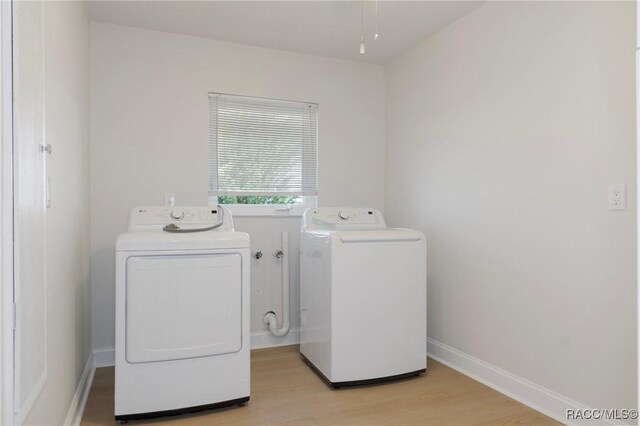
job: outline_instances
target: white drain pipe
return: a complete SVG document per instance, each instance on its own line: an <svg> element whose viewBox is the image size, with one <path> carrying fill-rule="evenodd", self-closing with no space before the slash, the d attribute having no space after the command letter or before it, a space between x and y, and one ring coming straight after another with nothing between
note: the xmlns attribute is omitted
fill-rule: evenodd
<svg viewBox="0 0 640 426"><path fill-rule="evenodd" d="M276 314L272 311L267 312L264 317L264 322L268 327L271 334L277 337L281 337L287 334L290 328L290 306L289 293L290 289L289 270L289 240L287 231L283 231L281 235L281 251L276 251L275 256L281 258L282 276L282 302L283 318L282 327L278 329L277 326L277 319Z"/></svg>

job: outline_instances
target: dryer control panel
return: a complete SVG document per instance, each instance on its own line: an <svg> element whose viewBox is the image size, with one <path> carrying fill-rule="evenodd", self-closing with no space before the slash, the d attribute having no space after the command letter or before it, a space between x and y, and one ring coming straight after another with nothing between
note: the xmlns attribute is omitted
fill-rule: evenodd
<svg viewBox="0 0 640 426"><path fill-rule="evenodd" d="M332 229L339 228L383 228L387 226L381 213L377 209L343 207L345 208L317 208L309 209L305 212L303 226L307 228L314 228L319 229L328 228Z"/></svg>
<svg viewBox="0 0 640 426"><path fill-rule="evenodd" d="M229 230L233 230L233 223L231 213L226 209L219 206L140 206L132 209L129 218L129 230L131 231L162 228L166 225L173 223L183 227L202 227L214 225L220 222L224 222L220 229Z"/></svg>

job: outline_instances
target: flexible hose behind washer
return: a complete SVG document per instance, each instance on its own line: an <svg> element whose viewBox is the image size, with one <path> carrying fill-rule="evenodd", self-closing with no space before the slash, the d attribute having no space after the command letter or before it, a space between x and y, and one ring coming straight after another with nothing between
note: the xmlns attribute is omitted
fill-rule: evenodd
<svg viewBox="0 0 640 426"><path fill-rule="evenodd" d="M186 233L203 232L213 230L223 225L224 221L224 209L221 205L217 205L220 211L220 221L212 226L202 228L188 229L183 229L174 223L169 224L163 227L163 231L171 233Z"/></svg>

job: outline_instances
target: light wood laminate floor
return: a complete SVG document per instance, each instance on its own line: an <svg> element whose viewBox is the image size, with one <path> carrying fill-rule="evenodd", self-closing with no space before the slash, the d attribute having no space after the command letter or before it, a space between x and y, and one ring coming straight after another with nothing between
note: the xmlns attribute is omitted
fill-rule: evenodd
<svg viewBox="0 0 640 426"><path fill-rule="evenodd" d="M301 360L297 345L251 351L251 399L245 406L142 421L131 421L128 425L147 424L176 425L425 425L462 425L559 424L553 420L429 358L427 373L419 377L386 384L332 390ZM112 367L97 369L81 425L115 425L113 403L114 371Z"/></svg>

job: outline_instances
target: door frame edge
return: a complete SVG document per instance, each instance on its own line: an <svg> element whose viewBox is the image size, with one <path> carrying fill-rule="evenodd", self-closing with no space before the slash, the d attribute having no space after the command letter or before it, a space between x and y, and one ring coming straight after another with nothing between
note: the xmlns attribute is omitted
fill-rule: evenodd
<svg viewBox="0 0 640 426"><path fill-rule="evenodd" d="M14 218L13 162L13 67L12 18L13 1L1 1L0 6L0 36L1 52L0 59L2 94L0 104L0 111L2 122L1 147L1 160L2 168L0 240L2 247L0 287L1 308L2 314L0 318L2 334L1 348L1 376L0 423L10 425L15 423L14 402L14 329L15 315L14 308Z"/></svg>

